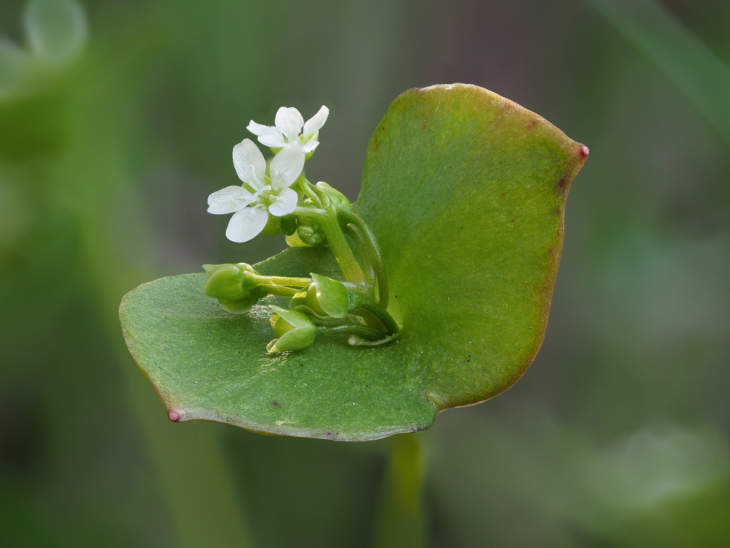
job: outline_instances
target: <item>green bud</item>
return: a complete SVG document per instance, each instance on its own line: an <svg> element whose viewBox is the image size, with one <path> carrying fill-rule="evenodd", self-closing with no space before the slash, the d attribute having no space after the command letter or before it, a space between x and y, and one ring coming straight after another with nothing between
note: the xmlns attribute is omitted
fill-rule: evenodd
<svg viewBox="0 0 730 548"><path fill-rule="evenodd" d="M299 292L292 297L292 306L304 306L311 310L315 315L322 317L342 318L346 316L348 312L348 294L344 285L337 280L314 273L311 274L312 281L305 291Z"/></svg>
<svg viewBox="0 0 730 548"><path fill-rule="evenodd" d="M222 307L228 311L236 313L242 313L247 311L261 298L266 295L266 291L259 287L256 278L256 272L251 266L245 263L238 264L202 265L208 276L204 291L206 295L218 299Z"/></svg>
<svg viewBox="0 0 730 548"><path fill-rule="evenodd" d="M326 238L323 232L317 224L313 223L300 225L297 230L297 235L300 241L309 246L315 247L321 245L325 242Z"/></svg>
<svg viewBox="0 0 730 548"><path fill-rule="evenodd" d="M331 207L336 211L351 211L351 203L346 196L325 182L320 181L316 185L317 189L322 193L323 193L330 203Z"/></svg>
<svg viewBox="0 0 730 548"><path fill-rule="evenodd" d="M292 310L285 309L272 305L271 308L274 313L270 318L270 322L277 337L267 344L267 351L270 353L275 353L287 351L300 350L308 347L314 342L317 332L316 327L312 321L303 313Z"/></svg>

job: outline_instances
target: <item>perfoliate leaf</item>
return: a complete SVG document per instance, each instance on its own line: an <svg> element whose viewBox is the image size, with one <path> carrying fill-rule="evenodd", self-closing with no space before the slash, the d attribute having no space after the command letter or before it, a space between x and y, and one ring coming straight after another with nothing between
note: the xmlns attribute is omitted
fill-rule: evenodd
<svg viewBox="0 0 730 548"><path fill-rule="evenodd" d="M174 420L204 419L225 422L261 432L342 440L368 440L430 427L438 410L482 401L501 392L517 380L536 355L543 336L562 245L565 201L570 184L587 157L587 148L575 142L543 118L482 88L468 85L444 85L407 91L394 101L369 142L361 194L354 206L373 230L381 246L391 288L390 313L402 324L402 336L394 344L373 348L356 348L322 337L306 350L269 356L264 348L272 336L266 303L254 307L248 314L232 316L203 294L204 273L169 277L140 286L126 296L119 311L130 351L159 392ZM312 272L338 278L337 268L326 248L291 248L256 266L261 273L304 277Z"/></svg>

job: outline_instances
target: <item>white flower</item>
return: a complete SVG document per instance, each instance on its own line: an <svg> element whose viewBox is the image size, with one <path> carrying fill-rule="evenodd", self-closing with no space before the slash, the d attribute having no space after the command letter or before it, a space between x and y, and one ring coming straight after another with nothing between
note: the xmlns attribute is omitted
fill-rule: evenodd
<svg viewBox="0 0 730 548"><path fill-rule="evenodd" d="M273 148L287 148L295 151L303 157L315 150L319 144L318 133L328 119L329 109L323 105L315 115L305 122L300 112L295 107L279 107L275 117L275 126L267 126L250 121L247 128L250 132L258 136L258 140L261 144Z"/></svg>
<svg viewBox="0 0 730 548"><path fill-rule="evenodd" d="M214 214L233 214L227 226L226 237L233 242L242 243L251 240L263 230L269 219L269 214L280 217L290 213L297 207L298 195L290 186L297 180L303 169L304 157L294 150L287 148L282 149L269 163L268 172L265 158L254 142L249 139L245 139L233 147L233 162L237 175L244 185L238 186L232 185L210 194L208 198L208 212Z"/></svg>

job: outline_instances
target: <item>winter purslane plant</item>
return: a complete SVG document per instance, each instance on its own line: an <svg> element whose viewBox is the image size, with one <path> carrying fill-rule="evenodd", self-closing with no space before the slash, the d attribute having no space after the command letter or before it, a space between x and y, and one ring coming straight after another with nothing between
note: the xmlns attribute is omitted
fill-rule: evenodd
<svg viewBox="0 0 730 548"><path fill-rule="evenodd" d="M330 111L324 106L306 122L297 109L285 107L277 110L274 125L247 124L255 139L245 139L233 148L233 164L240 182L212 193L207 203L211 214L230 215L225 235L234 242L246 242L263 233L283 233L289 248L257 264L204 265L205 272L165 277L142 285L127 294L119 310L128 349L163 399L172 421L214 420L261 432L337 440L362 441L429 428L440 410L476 403L497 395L516 382L537 354L545 329L562 246L565 205L571 183L588 156L588 149L537 114L476 85L451 84L408 90L396 98L372 133L364 161L361 190L353 203L326 182L311 183L304 166L317 147Z"/></svg>

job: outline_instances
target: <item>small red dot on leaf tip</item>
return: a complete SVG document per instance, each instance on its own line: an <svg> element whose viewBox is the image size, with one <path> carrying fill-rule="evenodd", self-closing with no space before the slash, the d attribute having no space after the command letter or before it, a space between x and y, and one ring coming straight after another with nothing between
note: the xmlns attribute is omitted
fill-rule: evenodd
<svg viewBox="0 0 730 548"><path fill-rule="evenodd" d="M588 147L584 145L582 145L580 149L580 155L583 157L588 157L590 153L590 151Z"/></svg>
<svg viewBox="0 0 730 548"><path fill-rule="evenodd" d="M176 411L172 411L172 410L168 412L168 416L171 421L173 422L177 422L180 420L180 416Z"/></svg>

